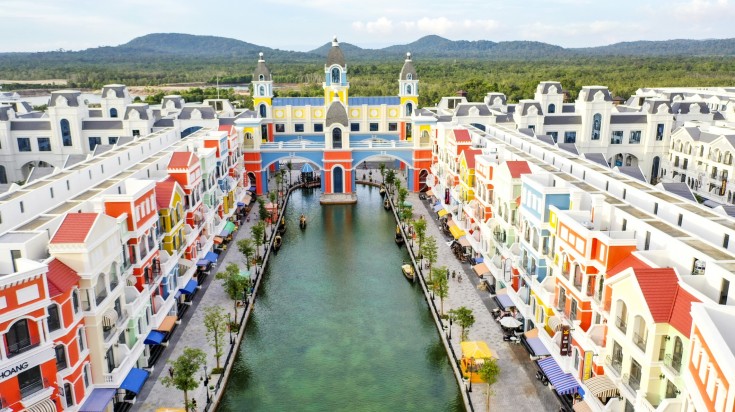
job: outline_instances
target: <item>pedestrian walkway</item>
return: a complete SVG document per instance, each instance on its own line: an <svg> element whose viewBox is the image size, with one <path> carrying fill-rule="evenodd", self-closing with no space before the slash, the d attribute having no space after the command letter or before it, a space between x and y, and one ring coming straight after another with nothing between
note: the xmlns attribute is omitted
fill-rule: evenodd
<svg viewBox="0 0 735 412"><path fill-rule="evenodd" d="M480 280L474 273L469 263L463 263L456 259L450 246L453 238L443 233L437 217L428 201L419 199L418 194L411 192L406 200L413 204L414 220L422 216L427 222L426 235L437 239L438 255L435 267L446 266L450 273L455 270L458 279L449 278L449 295L443 302L444 312L464 306L472 310L476 323L469 329L467 341L482 340L497 354L501 372L497 383L493 385L490 410L537 411L558 411L561 405L550 386L544 386L535 377L536 367L523 345L503 341L503 333L501 327L493 318L491 312L496 306L490 293L478 288ZM487 384L476 384L472 386L471 398L475 411L487 411L486 393ZM454 322L451 332L451 344L457 356L461 358L460 340L461 328ZM440 310L441 304L439 298L435 298L435 306ZM414 252L418 254L418 246L416 242L412 245ZM428 272L424 273L428 281ZM405 177L402 182L405 188Z"/></svg>
<svg viewBox="0 0 735 412"><path fill-rule="evenodd" d="M205 372L209 375L216 364L213 347L207 339L203 320L206 306L222 306L226 313L234 314L233 302L225 292L221 281L214 279L217 271L221 271L230 263L235 263L245 268L242 254L237 249L236 242L241 239L251 238L250 228L257 222L259 204L255 201L249 214L250 221L246 220L234 234L227 250L221 254L216 266L211 269L211 274L206 279L205 284L195 297L192 307L188 310L170 341L169 346L158 361L154 370L140 394L136 403L133 407L132 411L153 412L160 407L175 407L179 408L183 406L183 392L173 387L166 387L161 383L160 378L167 375L168 366L167 362L176 358L182 354L185 347L199 348L206 353L206 369L203 365L200 375L202 382L198 388L189 392L189 400L195 399L200 411L205 407L207 394L206 389L203 383ZM225 336L224 354L229 350L229 337ZM211 387L216 379L209 378ZM223 368L225 354L220 361ZM238 310L238 317L242 316L242 310ZM259 250L262 257L262 245Z"/></svg>

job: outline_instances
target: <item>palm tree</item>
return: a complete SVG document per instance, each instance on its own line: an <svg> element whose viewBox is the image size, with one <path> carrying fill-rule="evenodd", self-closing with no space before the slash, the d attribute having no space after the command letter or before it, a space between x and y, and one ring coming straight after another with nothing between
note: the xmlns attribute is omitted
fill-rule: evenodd
<svg viewBox="0 0 735 412"><path fill-rule="evenodd" d="M430 285L430 287L434 294L440 298L441 316L444 316L443 305L443 300L448 297L449 289L447 278L448 269L443 266L436 268L432 269L432 279Z"/></svg>
<svg viewBox="0 0 735 412"><path fill-rule="evenodd" d="M433 236L429 236L426 240L424 244L422 245L421 252L424 258L428 260L429 266L430 282L433 278L431 269L432 269L433 264L437 262L438 256L438 248L436 240Z"/></svg>
<svg viewBox="0 0 735 412"><path fill-rule="evenodd" d="M293 165L290 159L286 162L286 166L289 172L288 175L288 180L289 186L291 185L291 181L292 169Z"/></svg>
<svg viewBox="0 0 735 412"><path fill-rule="evenodd" d="M490 406L491 386L497 382L501 370L495 358L484 358L484 362L479 368L477 372L480 378L487 383L486 393L487 399L486 398L487 411L490 412Z"/></svg>

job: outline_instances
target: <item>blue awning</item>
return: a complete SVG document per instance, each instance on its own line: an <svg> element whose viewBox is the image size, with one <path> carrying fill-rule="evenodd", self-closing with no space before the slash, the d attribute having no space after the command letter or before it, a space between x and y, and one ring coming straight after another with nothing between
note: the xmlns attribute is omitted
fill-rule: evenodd
<svg viewBox="0 0 735 412"><path fill-rule="evenodd" d="M526 346L532 356L549 356L550 352L543 343L540 338L529 338L525 336L522 338L525 340Z"/></svg>
<svg viewBox="0 0 735 412"><path fill-rule="evenodd" d="M188 295L193 294L196 289L198 285L198 284L197 280L192 279L187 283L185 287L180 289L183 295L184 294Z"/></svg>
<svg viewBox="0 0 735 412"><path fill-rule="evenodd" d="M434 212L437 212L442 209L442 205L440 204L438 204L433 207Z"/></svg>
<svg viewBox="0 0 735 412"><path fill-rule="evenodd" d="M206 259L201 259L197 261L197 266L206 266L213 263Z"/></svg>
<svg viewBox="0 0 735 412"><path fill-rule="evenodd" d="M205 259L208 260L212 263L216 263L218 259L218 255L216 253L212 252L207 252L206 256L205 254Z"/></svg>
<svg viewBox="0 0 735 412"><path fill-rule="evenodd" d="M120 389L124 389L138 394L144 384L148 378L150 374L149 372L139 368L132 368L126 377L121 384Z"/></svg>
<svg viewBox="0 0 735 412"><path fill-rule="evenodd" d="M114 396L117 391L115 388L98 388L93 390L85 402L79 410L79 412L103 412Z"/></svg>
<svg viewBox="0 0 735 412"><path fill-rule="evenodd" d="M177 291L174 296L174 299L178 300L181 296L182 295L181 291Z"/></svg>
<svg viewBox="0 0 735 412"><path fill-rule="evenodd" d="M580 387L577 381L571 373L564 373L556 362L553 357L548 357L543 359L536 361L540 368L554 388L560 395L576 393L580 391Z"/></svg>
<svg viewBox="0 0 735 412"><path fill-rule="evenodd" d="M226 237L230 235L231 231L224 229L218 236L225 238Z"/></svg>
<svg viewBox="0 0 735 412"><path fill-rule="evenodd" d="M153 330L147 335L147 336L145 340L144 339L144 344L151 345L160 345L163 341L165 337L165 333L159 331Z"/></svg>
<svg viewBox="0 0 735 412"><path fill-rule="evenodd" d="M240 207L244 207L245 205L245 203L243 202L237 202L237 206Z"/></svg>
<svg viewBox="0 0 735 412"><path fill-rule="evenodd" d="M507 294L503 293L504 294L499 294L495 296L495 300L498 305L501 309L505 310L510 307L514 307L515 305Z"/></svg>
<svg viewBox="0 0 735 412"><path fill-rule="evenodd" d="M478 263L482 263L484 262L484 258L482 257L477 257L476 259L475 257L475 262Z"/></svg>

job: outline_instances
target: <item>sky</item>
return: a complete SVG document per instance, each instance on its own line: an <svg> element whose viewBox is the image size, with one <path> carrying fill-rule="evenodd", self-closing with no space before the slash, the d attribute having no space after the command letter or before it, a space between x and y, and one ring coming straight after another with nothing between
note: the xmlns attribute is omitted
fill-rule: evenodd
<svg viewBox="0 0 735 412"><path fill-rule="evenodd" d="M304 51L314 49L338 36L339 40L368 48L409 43L425 35L434 34L454 40L534 40L567 47L599 46L623 41L646 40L728 38L735 37L735 0L393 0L251 0L206 2L183 0L0 0L0 20L5 36L0 45L0 52L17 52L82 49L123 44L138 36L159 32L223 36L273 48Z"/></svg>

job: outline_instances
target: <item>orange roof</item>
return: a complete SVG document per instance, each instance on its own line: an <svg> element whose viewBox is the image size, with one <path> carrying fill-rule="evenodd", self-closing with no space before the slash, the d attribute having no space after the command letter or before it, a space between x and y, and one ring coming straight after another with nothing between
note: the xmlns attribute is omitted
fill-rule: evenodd
<svg viewBox="0 0 735 412"><path fill-rule="evenodd" d="M99 214L95 213L68 213L65 217L59 228L54 235L50 242L51 244L62 243L83 243L86 239Z"/></svg>
<svg viewBox="0 0 735 412"><path fill-rule="evenodd" d="M155 192L156 190L156 197L157 205L159 209L166 209L170 207L171 203L172 196L176 186L177 182L170 177L162 181L156 183Z"/></svg>
<svg viewBox="0 0 735 412"><path fill-rule="evenodd" d="M471 138L468 130L464 129L454 129L453 132L455 139L456 142L471 142Z"/></svg>
<svg viewBox="0 0 735 412"><path fill-rule="evenodd" d="M234 126L230 125L221 125L218 127L218 131L223 131L228 133L228 137L230 135Z"/></svg>
<svg viewBox="0 0 735 412"><path fill-rule="evenodd" d="M645 299L646 303L653 318L655 323L663 323L668 322L671 314L677 292L679 288L678 279L672 268L657 268L655 269L635 269L634 273Z"/></svg>
<svg viewBox="0 0 735 412"><path fill-rule="evenodd" d="M467 166L470 170L475 168L475 160L476 156L482 155L482 151L478 149L467 149L462 152L465 158Z"/></svg>
<svg viewBox="0 0 735 412"><path fill-rule="evenodd" d="M691 331L692 318L691 315L691 307L693 302L699 302L699 300L682 288L679 287L675 302L671 313L669 323L685 336L689 336Z"/></svg>
<svg viewBox="0 0 735 412"><path fill-rule="evenodd" d="M192 165L196 163L199 159L194 153L190 152L173 152L171 158L167 167L169 169L188 169Z"/></svg>
<svg viewBox="0 0 735 412"><path fill-rule="evenodd" d="M48 265L47 282L48 280L49 292L51 297L57 296L70 290L78 284L79 278L78 274L72 269L57 259L53 259Z"/></svg>
<svg viewBox="0 0 735 412"><path fill-rule="evenodd" d="M638 269L650 269L650 266L631 254L615 266L607 271L607 278L614 276L623 271L629 268Z"/></svg>
<svg viewBox="0 0 735 412"><path fill-rule="evenodd" d="M505 164L508 169L510 173L512 178L519 178L523 174L527 174L532 173L526 161L506 161Z"/></svg>

